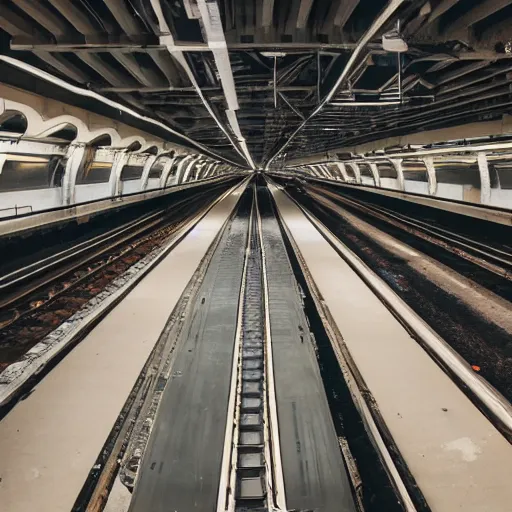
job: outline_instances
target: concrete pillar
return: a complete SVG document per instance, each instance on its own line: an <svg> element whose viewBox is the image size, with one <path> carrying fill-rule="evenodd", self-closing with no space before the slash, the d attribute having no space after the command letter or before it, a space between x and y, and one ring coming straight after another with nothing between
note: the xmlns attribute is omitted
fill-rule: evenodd
<svg viewBox="0 0 512 512"><path fill-rule="evenodd" d="M148 157L144 165L142 174L141 179L141 183L140 190L142 191L146 190L147 186L148 186L149 174L152 167L156 161L159 157L158 153L157 155L148 155Z"/></svg>
<svg viewBox="0 0 512 512"><path fill-rule="evenodd" d="M172 168L176 161L177 157L173 157L165 164L160 177L160 188L165 188L167 181L169 175L172 170Z"/></svg>
<svg viewBox="0 0 512 512"><path fill-rule="evenodd" d="M428 178L428 189L429 195L435 196L437 193L437 180L433 156L427 156L423 158L423 161L427 170Z"/></svg>
<svg viewBox="0 0 512 512"><path fill-rule="evenodd" d="M109 183L110 189L110 193L112 198L121 194L122 193L121 186L121 176L122 170L128 161L130 153L125 150L119 150L114 156L112 168Z"/></svg>
<svg viewBox="0 0 512 512"><path fill-rule="evenodd" d="M390 161L394 167L396 171L399 190L403 191L405 190L405 186L403 169L402 164L403 160L401 159L390 159Z"/></svg>
<svg viewBox="0 0 512 512"><path fill-rule="evenodd" d="M177 181L177 183L185 183L187 180L190 173L190 172L194 166L198 165L198 162L203 158L202 155L198 155L189 162L191 163L188 164L183 172L182 178Z"/></svg>
<svg viewBox="0 0 512 512"><path fill-rule="evenodd" d="M80 168L85 158L87 149L85 144L75 143L69 146L67 151L66 158L67 160L62 182L62 205L72 205L75 201L75 190L77 175Z"/></svg>
<svg viewBox="0 0 512 512"><path fill-rule="evenodd" d="M369 165L374 181L376 187L381 187L380 176L377 164L375 163L371 163L367 164Z"/></svg>
<svg viewBox="0 0 512 512"><path fill-rule="evenodd" d="M186 155L178 164L176 170L175 177L176 175L175 183L179 185L181 177L183 174L183 169L186 164L190 162L190 161L193 157L193 155Z"/></svg>
<svg viewBox="0 0 512 512"><path fill-rule="evenodd" d="M324 171L326 178L332 180L333 178L332 174L328 166L329 165L323 165L321 166Z"/></svg>
<svg viewBox="0 0 512 512"><path fill-rule="evenodd" d="M307 166L310 168L313 173L315 177L322 177L322 175L318 169L317 170L316 166L311 165Z"/></svg>
<svg viewBox="0 0 512 512"><path fill-rule="evenodd" d="M336 164L339 170L344 181L347 182L349 181L348 175L346 169L345 164L340 162L337 162Z"/></svg>
<svg viewBox="0 0 512 512"><path fill-rule="evenodd" d="M203 175L202 175L201 179L206 179L216 164L216 162L213 162L208 165L207 165Z"/></svg>
<svg viewBox="0 0 512 512"><path fill-rule="evenodd" d="M488 165L487 156L485 152L477 152L477 158L479 170L481 186L480 199L481 204L490 204L491 196L491 192L490 175Z"/></svg>
<svg viewBox="0 0 512 512"><path fill-rule="evenodd" d="M359 167L357 163L349 163L350 166L353 170L355 177L355 179L356 183L361 184L361 175Z"/></svg>

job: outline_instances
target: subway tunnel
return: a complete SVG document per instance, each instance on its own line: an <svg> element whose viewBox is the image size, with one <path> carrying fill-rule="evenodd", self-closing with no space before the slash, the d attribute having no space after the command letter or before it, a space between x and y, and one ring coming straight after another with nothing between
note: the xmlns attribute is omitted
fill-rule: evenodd
<svg viewBox="0 0 512 512"><path fill-rule="evenodd" d="M496 0L4 0L0 6L0 510L7 512L455 512L509 512L512 501L512 83L512 1Z"/></svg>

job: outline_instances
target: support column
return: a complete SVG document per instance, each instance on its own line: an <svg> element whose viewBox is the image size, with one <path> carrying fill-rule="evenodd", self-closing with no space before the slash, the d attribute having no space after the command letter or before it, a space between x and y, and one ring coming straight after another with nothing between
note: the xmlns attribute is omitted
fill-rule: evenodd
<svg viewBox="0 0 512 512"><path fill-rule="evenodd" d="M346 169L345 164L340 162L337 162L336 164L344 181L347 182L349 181L348 175Z"/></svg>
<svg viewBox="0 0 512 512"><path fill-rule="evenodd" d="M315 177L319 177L319 176L317 171L313 165L308 165L307 168L309 168Z"/></svg>
<svg viewBox="0 0 512 512"><path fill-rule="evenodd" d="M212 170L213 168L216 164L216 162L212 162L212 163L208 165L201 179L206 179Z"/></svg>
<svg viewBox="0 0 512 512"><path fill-rule="evenodd" d="M427 156L423 158L423 161L427 170L428 178L428 189L429 195L435 196L437 193L437 180L433 156Z"/></svg>
<svg viewBox="0 0 512 512"><path fill-rule="evenodd" d="M402 164L403 160L401 159L390 159L390 161L394 167L396 171L397 175L397 179L399 187L399 190L404 191L405 191L405 186L403 170Z"/></svg>
<svg viewBox="0 0 512 512"><path fill-rule="evenodd" d="M178 157L172 157L170 161L165 164L160 177L160 188L165 188L166 186L167 181L168 177L177 158Z"/></svg>
<svg viewBox="0 0 512 512"><path fill-rule="evenodd" d="M355 178L355 180L357 184L361 184L361 175L359 167L357 163L349 163L354 172Z"/></svg>
<svg viewBox="0 0 512 512"><path fill-rule="evenodd" d="M180 183L180 179L182 175L182 170L185 164L190 161L191 158L193 158L193 155L186 155L178 164L176 170L175 177L176 175L175 183L178 184Z"/></svg>
<svg viewBox="0 0 512 512"><path fill-rule="evenodd" d="M206 171L203 178L206 179L210 177L214 172L216 168L219 164L218 162L214 162Z"/></svg>
<svg viewBox="0 0 512 512"><path fill-rule="evenodd" d="M332 174L329 169L327 165L323 165L321 166L324 171L324 173L327 179L331 179L332 181L333 177Z"/></svg>
<svg viewBox="0 0 512 512"><path fill-rule="evenodd" d="M374 180L375 186L380 188L381 187L380 176L377 164L375 163L370 163L368 164L372 174Z"/></svg>
<svg viewBox="0 0 512 512"><path fill-rule="evenodd" d="M62 182L62 205L72 205L75 201L75 188L78 172L85 158L87 149L85 144L71 144L68 148L66 156L67 160Z"/></svg>
<svg viewBox="0 0 512 512"><path fill-rule="evenodd" d="M176 183L185 183L187 180L191 170L193 166L195 166L203 157L204 156L200 155L192 159L189 164L186 168L184 172L182 178Z"/></svg>
<svg viewBox="0 0 512 512"><path fill-rule="evenodd" d="M122 150L115 153L109 182L110 188L110 193L112 198L121 194L122 193L121 186L121 176L122 170L128 161L130 154L126 150Z"/></svg>
<svg viewBox="0 0 512 512"><path fill-rule="evenodd" d="M481 187L481 191L480 200L481 204L490 204L491 195L491 191L490 176L488 165L487 156L485 152L477 152L477 158L480 176Z"/></svg>
<svg viewBox="0 0 512 512"><path fill-rule="evenodd" d="M156 154L158 155L149 155L144 165L142 174L141 179L141 183L140 190L142 191L146 190L146 189L148 185L149 176L151 169L156 161L159 157L160 155Z"/></svg>

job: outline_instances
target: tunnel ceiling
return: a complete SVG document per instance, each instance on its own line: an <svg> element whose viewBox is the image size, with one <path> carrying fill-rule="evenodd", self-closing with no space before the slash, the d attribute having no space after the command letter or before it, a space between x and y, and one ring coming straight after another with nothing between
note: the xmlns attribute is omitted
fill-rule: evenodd
<svg viewBox="0 0 512 512"><path fill-rule="evenodd" d="M59 0L3 0L0 10L2 52L115 100L161 122L205 146L215 154L246 167L281 166L288 160L396 135L478 121L496 119L511 110L512 44L512 0L285 0ZM407 51L396 53L383 48L383 33L393 42L406 41Z"/></svg>

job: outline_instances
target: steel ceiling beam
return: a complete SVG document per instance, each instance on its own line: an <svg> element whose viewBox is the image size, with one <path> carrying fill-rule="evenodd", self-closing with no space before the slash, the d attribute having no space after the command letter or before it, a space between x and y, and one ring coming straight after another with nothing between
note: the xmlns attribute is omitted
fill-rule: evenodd
<svg viewBox="0 0 512 512"><path fill-rule="evenodd" d="M109 42L85 42L81 40L71 43L51 43L42 41L34 37L20 41L13 41L11 47L16 50L30 50L37 49L54 52L108 52L112 50L121 50L144 51L148 49L163 50L167 49L167 45L135 42L128 42L122 37L111 35ZM284 51L288 53L320 50L321 51L350 51L356 49L357 43L349 43L291 42L281 42L265 43L261 42L243 43L226 41L228 50L235 51L257 50L262 51ZM191 43L175 41L174 46L176 51L189 52L209 52L210 48L205 43ZM382 45L378 43L369 43L366 48L378 51L382 49Z"/></svg>
<svg viewBox="0 0 512 512"><path fill-rule="evenodd" d="M334 85L317 107L299 126L288 138L284 144L274 153L265 165L266 170L270 165L288 146L294 138L312 118L316 116L330 101L347 78L352 71L360 54L369 42L396 11L398 7L402 5L407 0L390 0L387 6L375 20L367 31L357 44L347 64L343 69L338 79Z"/></svg>
<svg viewBox="0 0 512 512"><path fill-rule="evenodd" d="M460 30L471 26L506 7L512 3L512 0L484 0L476 5L466 13L458 18L452 23L445 28L445 31L456 32Z"/></svg>

